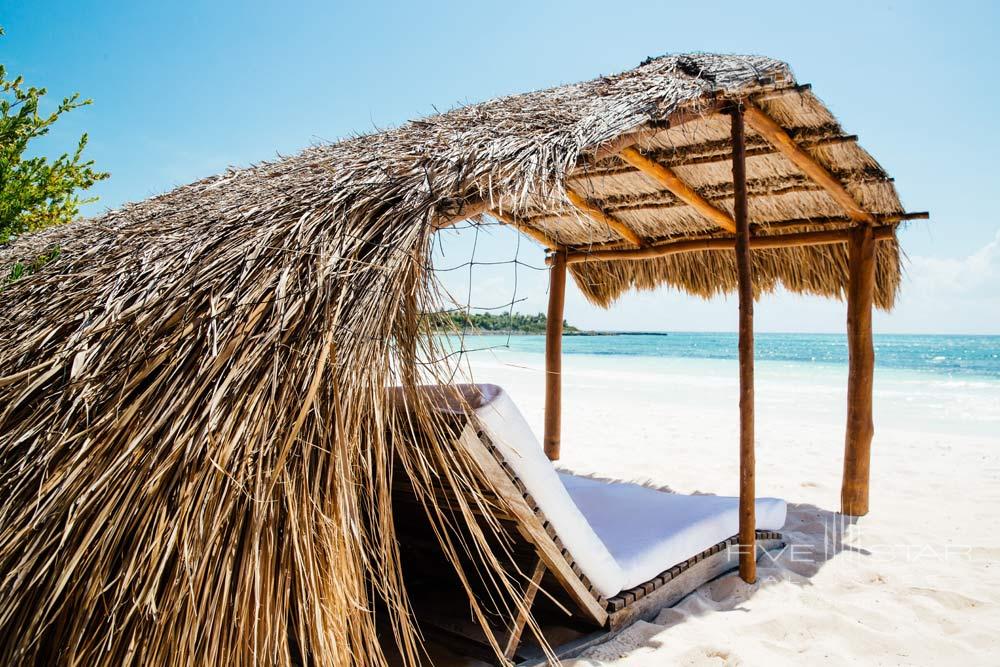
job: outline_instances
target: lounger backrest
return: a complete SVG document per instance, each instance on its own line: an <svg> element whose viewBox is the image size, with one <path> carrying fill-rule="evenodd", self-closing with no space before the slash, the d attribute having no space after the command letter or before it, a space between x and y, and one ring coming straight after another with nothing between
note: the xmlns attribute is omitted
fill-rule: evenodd
<svg viewBox="0 0 1000 667"><path fill-rule="evenodd" d="M531 495L538 508L555 530L564 547L597 592L604 597L611 597L623 589L624 573L569 495L556 470L546 456L537 438L508 394L500 386L487 384L472 385L468 384L453 387L472 408L481 426L506 463ZM442 399L436 403L440 411L461 413L463 407L456 401L446 398L447 394L438 392Z"/></svg>

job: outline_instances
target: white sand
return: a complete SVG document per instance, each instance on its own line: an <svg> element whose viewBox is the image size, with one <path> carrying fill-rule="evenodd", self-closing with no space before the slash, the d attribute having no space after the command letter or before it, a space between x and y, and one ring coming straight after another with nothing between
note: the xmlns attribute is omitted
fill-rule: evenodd
<svg viewBox="0 0 1000 667"><path fill-rule="evenodd" d="M759 564L759 583L749 587L732 574L708 584L650 623L639 623L611 641L589 651L576 665L749 664L842 664L858 661L873 664L999 664L1000 654L1000 382L954 382L931 376L879 371L876 380L876 418L870 515L840 531L837 518L843 437L846 369L774 363L757 363L757 494L784 497L789 503L789 519L784 532L794 549ZM737 495L736 367L734 362L566 355L564 362L563 465L573 471L653 484L682 491ZM474 355L475 378L506 386L537 432L541 431L543 378L540 355L506 353Z"/></svg>

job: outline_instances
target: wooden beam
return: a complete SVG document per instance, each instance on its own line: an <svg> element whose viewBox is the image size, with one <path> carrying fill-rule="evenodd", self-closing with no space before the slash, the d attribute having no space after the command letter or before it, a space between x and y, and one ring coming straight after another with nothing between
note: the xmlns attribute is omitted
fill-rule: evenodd
<svg viewBox="0 0 1000 667"><path fill-rule="evenodd" d="M747 103L745 110L746 124L760 134L771 143L803 172L822 187L832 198L845 208L849 216L855 221L874 224L874 217L863 208L835 177L812 156L799 147L783 128L756 106Z"/></svg>
<svg viewBox="0 0 1000 667"><path fill-rule="evenodd" d="M561 351L567 266L567 255L565 251L557 251L553 256L553 263L550 272L550 285L546 327L545 363L546 367L544 427L543 448L549 460L558 460L560 456L561 436Z"/></svg>
<svg viewBox="0 0 1000 667"><path fill-rule="evenodd" d="M871 444L874 433L872 412L874 359L872 332L872 312L875 284L875 234L870 226L863 225L851 231L848 249L849 257L849 281L847 293L847 332L849 355L848 398L844 465L841 498L841 512L846 515L863 516L869 511L869 485Z"/></svg>
<svg viewBox="0 0 1000 667"><path fill-rule="evenodd" d="M809 225L821 226L854 226L854 222L846 216L821 216L817 217L790 219L760 223L751 223L752 245L755 241L754 235L762 233L776 235L784 229ZM589 243L578 246L565 246L571 258L578 253L593 253L599 251L631 248L623 241L609 241L598 243ZM878 235L882 226L887 226L906 221L929 219L929 212L912 212L910 213L879 215L875 216L877 224L875 228ZM677 238L648 239L648 247L654 248L677 242ZM720 238L718 232L713 232L686 237L682 240L692 240ZM832 231L842 230L836 227Z"/></svg>
<svg viewBox="0 0 1000 667"><path fill-rule="evenodd" d="M437 230L445 229L452 226L488 211L489 205L486 201L480 198L476 198L461 203L454 207L455 210L442 213L438 213L434 215L432 222L433 227Z"/></svg>
<svg viewBox="0 0 1000 667"><path fill-rule="evenodd" d="M605 224L635 246L642 247L644 242L628 225L605 212L586 198L571 188L567 188L566 193L569 200L574 207L596 222Z"/></svg>
<svg viewBox="0 0 1000 667"><path fill-rule="evenodd" d="M642 155L639 151L632 147L621 150L620 156L629 164L652 178L681 200L691 206L714 224L731 232L736 232L735 222L728 214L714 206L686 184L670 169Z"/></svg>
<svg viewBox="0 0 1000 667"><path fill-rule="evenodd" d="M726 251L733 250L736 245L736 237L711 237L667 242L638 249L625 248L589 251L585 250L575 250L567 253L567 264L573 264L587 262L648 259L681 253L719 250ZM838 229L752 237L749 242L751 249L767 249L848 243L851 229ZM895 228L892 224L873 228L876 241L894 239Z"/></svg>
<svg viewBox="0 0 1000 667"><path fill-rule="evenodd" d="M544 561L539 558L529 579L522 603L523 607L519 612L505 646L503 654L507 660L513 660L530 613L532 606L546 569Z"/></svg>
<svg viewBox="0 0 1000 667"><path fill-rule="evenodd" d="M648 151L645 156L669 168L718 163L731 161L731 145L728 137L723 141L719 140L695 145ZM601 176L633 172L633 168L619 159L614 162L603 162L599 164L589 164L574 170L568 180L573 181ZM813 134L802 132L803 136L793 135L800 147L807 148L822 146L840 145L858 142L858 135L845 135ZM776 148L762 137L747 139L746 158L779 154Z"/></svg>
<svg viewBox="0 0 1000 667"><path fill-rule="evenodd" d="M555 250L561 247L560 245L543 232L535 228L520 222L510 214L494 209L489 211L489 215L506 225L513 227L518 231L528 236L547 248Z"/></svg>
<svg viewBox="0 0 1000 667"><path fill-rule="evenodd" d="M744 129L742 107L736 106L731 113L731 129L733 150L734 218L736 225L735 249L738 281L739 313L739 406L740 424L739 447L740 488L739 503L739 541L740 551L739 570L741 578L748 583L754 583L756 579L754 399L753 291L746 181Z"/></svg>
<svg viewBox="0 0 1000 667"><path fill-rule="evenodd" d="M707 154L699 156L695 156L684 159L674 158L665 166L674 167L679 167L718 163L730 160L732 154L720 154L716 155ZM842 135L815 139L807 139L802 143L809 147L842 145L848 143L857 143L858 135ZM746 158L777 154L778 152L770 143L752 148L746 148ZM657 160L663 164L664 160Z"/></svg>
<svg viewBox="0 0 1000 667"><path fill-rule="evenodd" d="M853 221L845 216L825 216L821 217L803 218L761 223L751 223L751 233L763 231L775 231L791 227L799 227L809 225L852 225ZM899 214L879 215L873 216L877 222L876 230L885 225L893 225L900 222L918 220L929 220L929 212L912 212Z"/></svg>

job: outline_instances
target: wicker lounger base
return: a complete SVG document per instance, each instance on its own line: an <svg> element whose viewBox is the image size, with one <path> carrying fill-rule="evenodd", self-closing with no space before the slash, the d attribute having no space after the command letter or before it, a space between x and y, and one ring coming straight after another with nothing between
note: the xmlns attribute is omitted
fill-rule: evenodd
<svg viewBox="0 0 1000 667"><path fill-rule="evenodd" d="M608 599L608 620L604 628L561 645L552 647L557 657L561 659L570 659L577 656L590 647L608 640L638 620L652 621L664 609L673 606L701 586L737 568L738 564L737 538L735 536L712 547L641 585ZM759 560L766 552L783 548L785 544L780 533L769 531L757 531L757 552ZM523 646L517 651L515 664L526 667L546 664L545 657L536 646Z"/></svg>

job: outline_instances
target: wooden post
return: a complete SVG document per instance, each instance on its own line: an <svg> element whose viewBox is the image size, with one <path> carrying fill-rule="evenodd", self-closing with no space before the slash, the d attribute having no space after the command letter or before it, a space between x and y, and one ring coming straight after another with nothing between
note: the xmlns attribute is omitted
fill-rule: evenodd
<svg viewBox="0 0 1000 667"><path fill-rule="evenodd" d="M852 230L848 244L849 266L849 283L847 293L847 334L849 353L848 397L844 466L841 499L841 512L846 515L863 516L869 511L869 485L871 444L874 433L872 413L874 358L872 331L872 312L875 282L875 241L871 225L864 224Z"/></svg>
<svg viewBox="0 0 1000 667"><path fill-rule="evenodd" d="M739 537L740 549L739 572L745 582L754 583L756 578L755 511L754 391L753 297L745 161L745 143L742 105L737 105L732 109L731 121L733 158L734 204L734 221L736 225L736 242L735 246L738 281L739 309L739 402L740 424L739 453L740 461Z"/></svg>
<svg viewBox="0 0 1000 667"><path fill-rule="evenodd" d="M550 272L550 285L546 329L545 367L546 373L544 427L543 449L550 460L558 460L560 455L561 411L561 346L564 315L564 309L567 263L567 254L565 250L557 250L553 255L553 260Z"/></svg>

